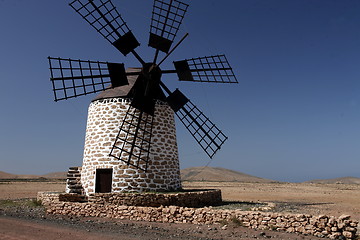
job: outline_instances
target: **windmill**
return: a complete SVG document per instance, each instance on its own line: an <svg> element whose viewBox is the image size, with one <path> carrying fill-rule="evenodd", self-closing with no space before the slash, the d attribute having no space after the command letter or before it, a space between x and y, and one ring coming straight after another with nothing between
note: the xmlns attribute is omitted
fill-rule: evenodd
<svg viewBox="0 0 360 240"><path fill-rule="evenodd" d="M178 89L170 90L162 80L162 74L174 74L181 81L212 83L238 83L225 55L218 55L187 59L173 62L175 69L167 70L160 69L162 64L189 34L187 34L174 44L178 32L189 5L177 0L154 0L152 13L148 45L156 50L152 61L147 62L136 52L136 48L140 45L133 33L110 0L74 0L69 5L104 38L125 56L131 54L138 60L140 67L125 69L125 63L117 63L48 57L55 102L93 93L101 92L92 102L89 109L84 157L82 169L74 175L81 175L80 183L86 194L101 192L157 190L175 190L181 188L175 128L174 113L210 158L219 150L227 138L215 124ZM159 61L160 54L165 56ZM106 140L99 140L102 136Z"/></svg>

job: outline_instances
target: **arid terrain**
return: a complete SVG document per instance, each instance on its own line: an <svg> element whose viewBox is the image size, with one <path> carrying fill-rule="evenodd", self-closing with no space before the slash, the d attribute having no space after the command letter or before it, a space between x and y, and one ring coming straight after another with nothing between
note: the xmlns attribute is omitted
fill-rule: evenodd
<svg viewBox="0 0 360 240"><path fill-rule="evenodd" d="M339 216L343 214L347 214L360 221L360 185L352 184L318 184L296 183L246 183L224 182L184 182L184 188L213 188L222 190L222 196L224 201L239 202L267 202L274 203L275 207L275 211L280 212L305 213L315 215L325 214L326 215Z"/></svg>
<svg viewBox="0 0 360 240"><path fill-rule="evenodd" d="M101 235L103 239L209 239L256 239L266 237L276 239L318 239L314 237L267 231L256 231L237 226L229 226L224 230L219 227L153 223L122 221L112 221L108 222L102 219L84 219L46 216L41 207L34 210L30 207L22 208L15 205L11 208L6 206L15 200L35 198L38 191L65 191L65 181L26 181L17 179L13 181L0 180L0 239L46 239L38 236L33 232L33 238L26 237L27 231L21 233L23 238L14 237L20 231L6 232L6 228L13 226L24 227L33 226L27 229L36 229L50 235L64 236L60 239L74 239L75 230L85 237L89 232L93 232L87 239L99 239ZM184 189L221 189L223 199L226 203L222 208L239 208L245 210L250 210L262 206L257 203L271 203L272 211L279 212L306 213L314 215L328 215L339 216L343 214L351 215L353 219L360 220L360 184L324 183L283 183L254 177L247 175L224 173L225 169L215 170L211 168L206 170L212 172L196 178L198 169L183 172L183 185ZM219 181L218 176L226 174L226 181ZM200 181L207 180L204 176L211 176L215 181ZM60 225L63 231L58 230Z"/></svg>
<svg viewBox="0 0 360 240"><path fill-rule="evenodd" d="M185 181L182 186L186 189L221 189L223 200L230 202L250 202L254 203L261 202L268 202L275 203L276 211L283 211L299 213L308 213L314 215L326 214L330 215L339 216L343 214L348 214L360 221L360 184L319 184L297 183L251 183L229 182L189 182ZM35 198L38 191L51 191L58 192L64 191L65 186L64 182L2 182L0 185L0 200L11 199Z"/></svg>

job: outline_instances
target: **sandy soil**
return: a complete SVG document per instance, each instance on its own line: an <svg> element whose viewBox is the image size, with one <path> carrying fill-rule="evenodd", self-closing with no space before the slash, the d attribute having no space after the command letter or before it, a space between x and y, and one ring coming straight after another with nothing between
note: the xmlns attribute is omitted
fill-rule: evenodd
<svg viewBox="0 0 360 240"><path fill-rule="evenodd" d="M37 192L45 191L49 191L60 192L65 191L65 183L63 182L0 182L0 200L7 199L13 199L32 198L36 198L37 194Z"/></svg>
<svg viewBox="0 0 360 240"><path fill-rule="evenodd" d="M0 239L7 240L36 240L41 239L64 240L70 240L74 239L83 240L87 239L90 240L102 239L107 240L107 237L97 233L90 233L85 230L80 230L74 231L74 229L67 227L59 227L58 225L50 223L42 223L26 220L17 219L11 218L0 218ZM130 238L124 238L120 234L121 239L132 239Z"/></svg>
<svg viewBox="0 0 360 240"><path fill-rule="evenodd" d="M0 239L8 240L23 239L72 239L100 239L104 240L113 239L208 239L264 239L269 238L281 240L290 239L288 240L304 239L309 240L318 238L293 234L268 231L257 231L239 226L228 226L223 230L220 225L214 226L200 226L188 224L175 224L136 222L119 220L74 218L65 216L46 216L42 208L35 210L29 208L25 210L17 208L4 210L0 205ZM221 188L224 200L236 203L243 202L273 202L276 206L275 211L282 212L310 213L314 215L327 214L337 216L344 214L350 214L355 220L360 220L360 185L334 184L306 184L284 183L246 183L224 182L184 182L184 188ZM64 191L64 183L32 182L14 182L8 183L0 182L0 200L9 199L35 198L38 191Z"/></svg>
<svg viewBox="0 0 360 240"><path fill-rule="evenodd" d="M277 207L276 211L285 212L306 213L314 215L319 215L323 214L335 216L339 216L343 214L351 215L355 220L360 220L360 185L352 184L319 184L297 183L248 183L216 182L186 182L182 185L186 188L213 188L222 190L222 196L224 201L230 201L271 202L275 203Z"/></svg>

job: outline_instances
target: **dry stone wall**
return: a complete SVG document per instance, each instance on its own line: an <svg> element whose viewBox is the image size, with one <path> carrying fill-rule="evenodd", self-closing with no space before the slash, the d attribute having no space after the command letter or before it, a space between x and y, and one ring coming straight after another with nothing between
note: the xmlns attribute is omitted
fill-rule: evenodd
<svg viewBox="0 0 360 240"><path fill-rule="evenodd" d="M148 206L155 207L175 205L177 206L200 207L218 205L222 203L221 190L207 190L205 191L194 191L174 193L145 193L141 194L131 193L120 193L116 194L110 193L100 193L88 196L88 201L93 203L100 204L126 205L129 206Z"/></svg>
<svg viewBox="0 0 360 240"><path fill-rule="evenodd" d="M89 203L61 202L58 198L59 194L45 193L38 193L38 200L41 200L45 206L48 214L58 214L89 217L101 217L123 219L142 221L147 221L173 223L212 224L221 224L225 225L232 222L252 229L284 231L292 233L297 233L311 235L333 239L356 239L356 235L358 222L351 219L350 215L343 215L339 217L327 216L323 215L319 216L306 215L302 214L290 214L233 210L229 210L217 209L209 207L201 208L193 208L174 206L149 207L129 206L120 205L105 203Z"/></svg>
<svg viewBox="0 0 360 240"><path fill-rule="evenodd" d="M150 153L150 160L148 164L148 170L145 172L128 165L124 162L108 156L113 145L121 124L130 105L130 100L122 98L110 98L95 101L90 104L88 114L87 126L82 170L81 173L81 181L86 195L94 194L96 182L96 169L113 169L112 186L111 192L131 192L154 191L163 191L176 190L181 188L180 173L174 116L172 109L165 103L158 101L155 107L155 114L152 135L152 141Z"/></svg>
<svg viewBox="0 0 360 240"><path fill-rule="evenodd" d="M92 194L84 199L84 195L64 193L59 194L59 201L74 202L88 202L96 204L111 204L115 205L138 206L149 206L153 207L168 206L177 206L196 207L213 206L222 204L221 190L195 190L193 191L182 192L174 193L144 193L140 194L136 193L100 193Z"/></svg>

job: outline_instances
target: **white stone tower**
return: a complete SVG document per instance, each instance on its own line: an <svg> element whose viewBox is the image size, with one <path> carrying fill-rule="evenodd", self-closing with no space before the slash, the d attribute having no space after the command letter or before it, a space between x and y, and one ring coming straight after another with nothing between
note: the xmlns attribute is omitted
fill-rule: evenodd
<svg viewBox="0 0 360 240"><path fill-rule="evenodd" d="M158 101L155 108L151 145L147 172L128 165L124 162L109 156L120 126L131 103L131 99L125 97L133 82L129 81L130 85L107 90L103 92L94 99L89 106L84 151L83 163L81 171L81 183L85 194L87 195L99 192L131 192L154 191L168 191L179 190L181 186L180 173L174 113L170 106L165 102Z"/></svg>

